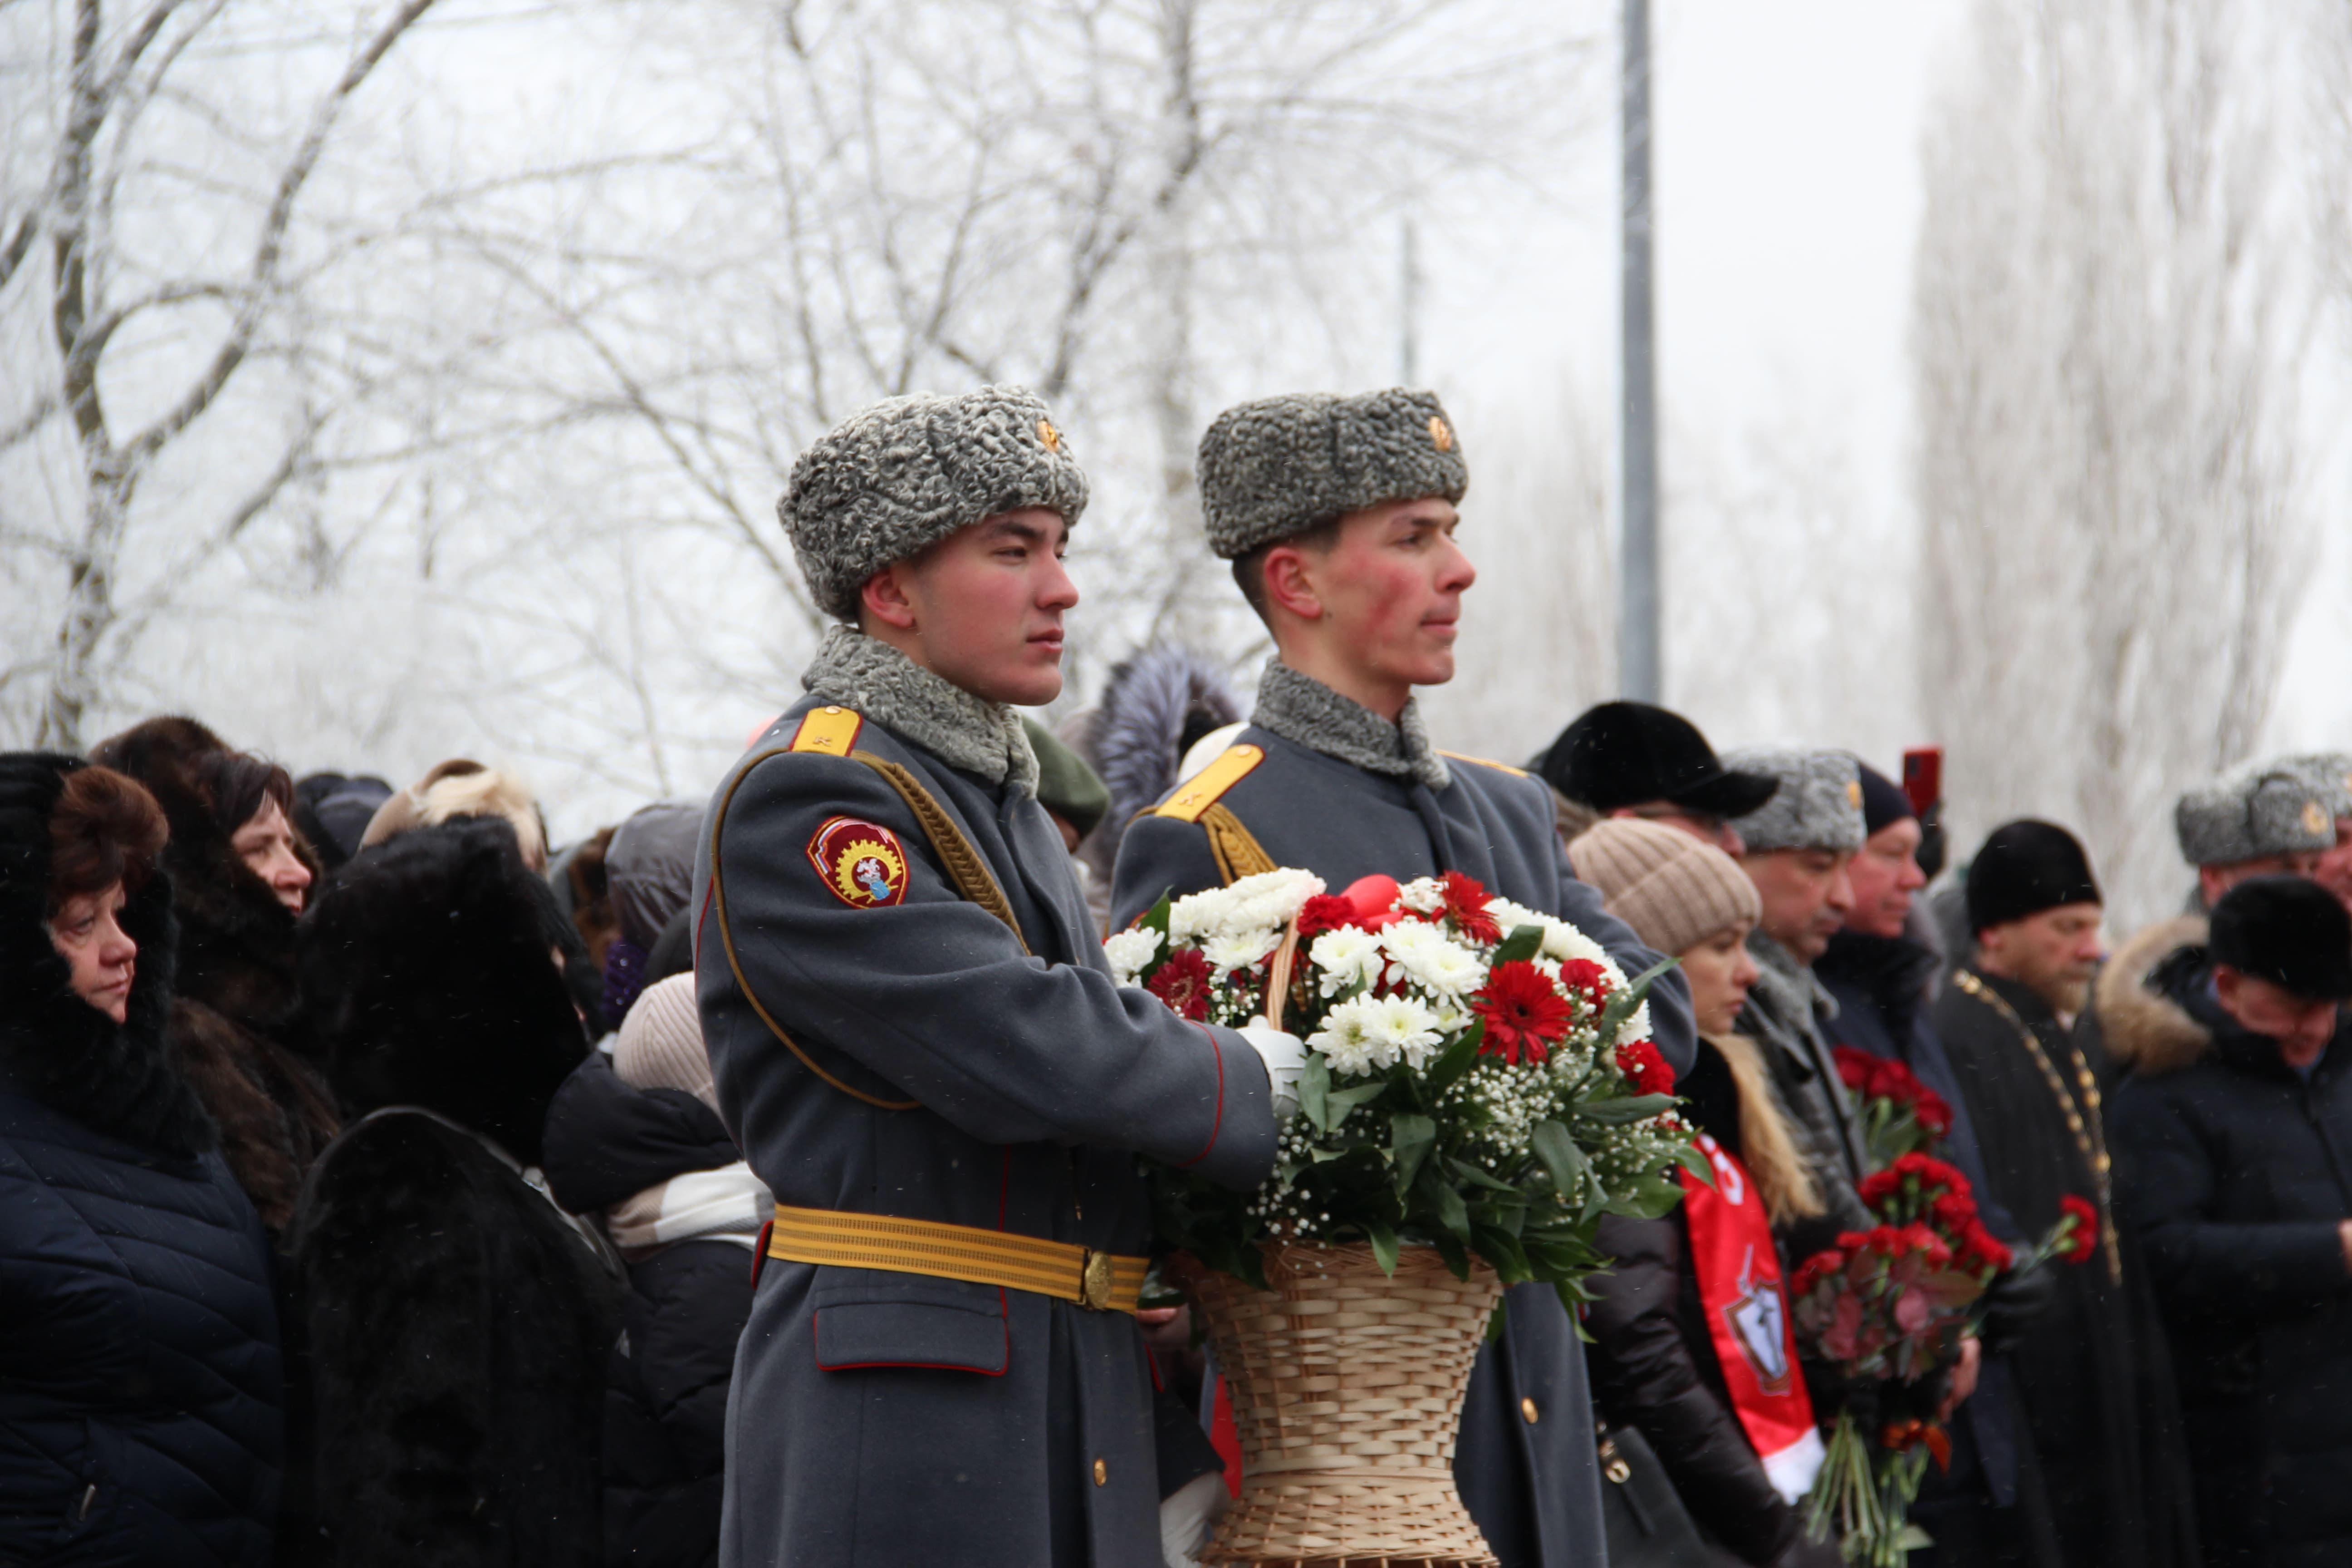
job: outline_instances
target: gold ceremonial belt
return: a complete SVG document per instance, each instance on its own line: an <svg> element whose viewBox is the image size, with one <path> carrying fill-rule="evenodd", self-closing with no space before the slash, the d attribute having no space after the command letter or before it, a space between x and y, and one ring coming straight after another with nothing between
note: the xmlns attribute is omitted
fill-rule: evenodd
<svg viewBox="0 0 2352 1568"><path fill-rule="evenodd" d="M894 1271L1034 1292L1094 1309L1136 1312L1150 1260L1096 1250L1076 1245L945 1223L778 1205L769 1231L765 1255L789 1262Z"/></svg>

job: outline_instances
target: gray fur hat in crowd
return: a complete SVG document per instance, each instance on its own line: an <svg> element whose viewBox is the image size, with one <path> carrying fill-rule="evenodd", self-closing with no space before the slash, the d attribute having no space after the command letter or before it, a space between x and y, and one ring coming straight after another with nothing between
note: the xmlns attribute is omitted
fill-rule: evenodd
<svg viewBox="0 0 2352 1568"><path fill-rule="evenodd" d="M2277 765L2292 770L2305 779L2321 797L2323 805L2337 818L2352 817L2352 752L2321 752L2288 757Z"/></svg>
<svg viewBox="0 0 2352 1568"><path fill-rule="evenodd" d="M1467 489L1466 462L1457 433L1433 392L1393 388L1350 396L1315 393L1282 395L1241 405L1220 415L1202 437L1198 452L1197 475L1209 543L1219 557L1231 560L1349 512L1392 500L1438 496L1457 503Z"/></svg>
<svg viewBox="0 0 2352 1568"><path fill-rule="evenodd" d="M1830 750L1758 747L1724 752L1721 761L1727 769L1739 773L1770 775L1780 781L1778 789L1761 808L1731 821L1748 850L1758 852L1783 849L1822 849L1843 853L1859 851L1866 837L1862 785L1856 759L1848 752Z"/></svg>
<svg viewBox="0 0 2352 1568"><path fill-rule="evenodd" d="M2339 781L2335 794L2323 793L2302 769L2282 763L2263 763L2235 771L2183 795L2176 805L2176 829L2182 856L2192 867L2230 865L2272 856L2327 849L2335 845L2335 808L2344 787Z"/></svg>
<svg viewBox="0 0 2352 1568"><path fill-rule="evenodd" d="M815 602L825 613L855 622L860 587L876 573L990 515L1027 507L1049 508L1074 528L1088 500L1087 481L1040 397L1023 386L987 385L960 395L915 395L881 401L848 417L800 455L778 511Z"/></svg>

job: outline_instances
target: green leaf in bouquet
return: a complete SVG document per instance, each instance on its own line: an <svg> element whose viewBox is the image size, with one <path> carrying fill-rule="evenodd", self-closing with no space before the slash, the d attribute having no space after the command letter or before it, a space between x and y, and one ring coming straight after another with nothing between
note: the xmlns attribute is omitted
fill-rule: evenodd
<svg viewBox="0 0 2352 1568"><path fill-rule="evenodd" d="M1137 923L1141 928L1156 931L1165 938L1171 931L1171 911L1173 900L1171 892L1163 892ZM1166 951L1167 944L1163 942L1162 952Z"/></svg>
<svg viewBox="0 0 2352 1568"><path fill-rule="evenodd" d="M1428 1093L1433 1100L1465 1075L1476 1063L1485 1031L1484 1019L1475 1019L1432 1064L1425 1077Z"/></svg>
<svg viewBox="0 0 2352 1568"><path fill-rule="evenodd" d="M1387 1079L1375 1079L1370 1082L1352 1086L1344 1089L1328 1089L1324 1097L1325 1114L1329 1127L1337 1127L1353 1109L1376 1100L1387 1090L1390 1085Z"/></svg>
<svg viewBox="0 0 2352 1568"><path fill-rule="evenodd" d="M1619 1028L1644 1002L1651 988L1659 977L1680 963L1680 958L1669 956L1633 979L1604 1009L1599 1023L1599 1031L1603 1039L1613 1039Z"/></svg>
<svg viewBox="0 0 2352 1568"><path fill-rule="evenodd" d="M1470 1277L1469 1256L1463 1244L1452 1236L1440 1232L1432 1237L1430 1244L1457 1279L1467 1281Z"/></svg>
<svg viewBox="0 0 2352 1568"><path fill-rule="evenodd" d="M1475 1251L1493 1267L1507 1287L1531 1279L1533 1276L1528 1258L1516 1238L1502 1229L1489 1226L1474 1226L1471 1244Z"/></svg>
<svg viewBox="0 0 2352 1568"><path fill-rule="evenodd" d="M1684 1142L1676 1145L1674 1153L1678 1164L1712 1188L1719 1185L1713 1164L1698 1148L1695 1142Z"/></svg>
<svg viewBox="0 0 2352 1568"><path fill-rule="evenodd" d="M1579 1106L1576 1114L1582 1119L1605 1125L1623 1125L1654 1117L1674 1108L1676 1102L1675 1097L1664 1094L1644 1094L1622 1099L1600 1100Z"/></svg>
<svg viewBox="0 0 2352 1568"><path fill-rule="evenodd" d="M1433 1170L1425 1167L1416 1184L1415 1191L1426 1205L1429 1214L1455 1240L1466 1244L1470 1238L1470 1227L1466 1205L1460 1194Z"/></svg>
<svg viewBox="0 0 2352 1568"><path fill-rule="evenodd" d="M1684 1193L1678 1183L1654 1175L1645 1175L1638 1178L1612 1194L1605 1206L1608 1212L1632 1217L1655 1220L1671 1212L1682 1200Z"/></svg>
<svg viewBox="0 0 2352 1568"><path fill-rule="evenodd" d="M1330 1086L1328 1065L1322 1054L1309 1050L1298 1088L1300 1112L1318 1131L1328 1133L1331 1127L1327 1102Z"/></svg>
<svg viewBox="0 0 2352 1568"><path fill-rule="evenodd" d="M1377 1223L1367 1223L1364 1228L1376 1259L1385 1273L1392 1278L1400 1258L1400 1241L1393 1227Z"/></svg>
<svg viewBox="0 0 2352 1568"><path fill-rule="evenodd" d="M1573 1201L1590 1174L1590 1162L1569 1131L1557 1121L1546 1120L1536 1126L1530 1136L1530 1145L1549 1176L1556 1193L1565 1200Z"/></svg>
<svg viewBox="0 0 2352 1568"><path fill-rule="evenodd" d="M1410 1191L1436 1140L1436 1124L1432 1118L1418 1113L1400 1112L1391 1115L1391 1151L1393 1163L1391 1175L1396 1191L1401 1194Z"/></svg>
<svg viewBox="0 0 2352 1568"><path fill-rule="evenodd" d="M1485 1329L1483 1338L1485 1343L1492 1344L1501 1338L1507 1326L1507 1295L1498 1299Z"/></svg>
<svg viewBox="0 0 2352 1568"><path fill-rule="evenodd" d="M1517 1237L1524 1228L1528 1212L1525 1201L1497 1201L1490 1199L1482 1199L1469 1205L1474 1229L1479 1226L1489 1226Z"/></svg>
<svg viewBox="0 0 2352 1568"><path fill-rule="evenodd" d="M1490 963L1490 969L1507 963L1531 960L1540 952L1545 934L1544 928L1535 925L1520 925L1512 929L1497 947Z"/></svg>
<svg viewBox="0 0 2352 1568"><path fill-rule="evenodd" d="M1982 1296L1986 1288L1975 1275L1957 1270L1942 1270L1927 1275L1920 1283L1934 1305L1945 1309L1955 1309L1971 1305Z"/></svg>
<svg viewBox="0 0 2352 1568"><path fill-rule="evenodd" d="M1463 1158L1449 1156L1444 1163L1460 1181L1491 1191L1518 1196L1521 1190L1517 1186L1502 1180L1473 1162Z"/></svg>

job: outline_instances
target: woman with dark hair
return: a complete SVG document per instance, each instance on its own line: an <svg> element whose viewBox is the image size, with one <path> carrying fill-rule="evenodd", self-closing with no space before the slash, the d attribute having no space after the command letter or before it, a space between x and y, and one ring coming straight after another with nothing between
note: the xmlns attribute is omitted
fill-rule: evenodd
<svg viewBox="0 0 2352 1568"><path fill-rule="evenodd" d="M549 1103L589 1048L541 917L546 889L525 867L505 820L468 818L404 833L343 867L303 928L304 992L336 1091L356 1119L314 1167L293 1233L293 1253L308 1312L316 1403L319 1517L338 1568L416 1563L587 1568L601 1563L598 1476L606 1363L619 1327L619 1268L596 1235L556 1207L538 1170Z"/></svg>
<svg viewBox="0 0 2352 1568"><path fill-rule="evenodd" d="M166 822L149 793L121 775L62 755L0 754L0 1563L263 1564L271 1561L281 1441L280 1372L267 1236L216 1150L216 1131L173 1059L164 1037L173 972L172 891L157 869Z"/></svg>
<svg viewBox="0 0 2352 1568"><path fill-rule="evenodd" d="M92 760L141 782L160 805L172 832L162 862L170 874L181 935L171 1040L181 1067L221 1130L223 1153L275 1239L289 1222L304 1173L338 1129L336 1110L313 1063L302 1023L295 957L295 927L319 877L315 858L292 827L293 784L285 769L232 748L194 720L167 717L147 721L96 746Z"/></svg>

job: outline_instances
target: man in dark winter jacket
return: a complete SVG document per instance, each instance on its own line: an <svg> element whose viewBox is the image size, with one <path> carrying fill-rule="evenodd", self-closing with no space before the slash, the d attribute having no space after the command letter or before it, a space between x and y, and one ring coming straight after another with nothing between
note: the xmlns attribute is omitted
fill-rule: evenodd
<svg viewBox="0 0 2352 1568"><path fill-rule="evenodd" d="M1990 1195L2031 1240L2049 1233L2068 1197L2090 1204L2099 1216L2098 1251L2084 1264L2052 1271L2049 1303L2019 1330L2007 1352L2065 1560L2071 1568L2126 1568L2193 1561L2194 1541L2168 1368L2157 1340L2143 1280L2113 1227L2102 1057L2072 1029L2097 949L2101 896L2085 854L2072 835L2053 824L2021 820L1995 830L1970 863L1967 892L1976 956L1953 970L1931 1013L1976 1131Z"/></svg>
<svg viewBox="0 0 2352 1568"><path fill-rule="evenodd" d="M2126 1216L2144 1247L2174 1347L2208 1568L2313 1568L2352 1561L2352 1047L2341 1004L2352 995L2352 921L2327 890L2301 877L2266 877L2236 884L2213 909L2209 944L2179 948L2159 963L2153 978L2166 1011L2110 1023L2111 1030L2150 1022L2162 1032L2134 1039L2134 1078L2116 1096L2115 1121Z"/></svg>
<svg viewBox="0 0 2352 1568"><path fill-rule="evenodd" d="M1064 614L1077 599L1059 556L1087 499L1086 478L1041 402L1021 388L984 387L961 396L895 398L854 416L801 456L782 512L816 603L838 618L802 680L808 689L716 792L700 838L694 900L700 1008L722 1115L778 1202L730 1394L722 1564L1144 1568L1163 1559L1163 1524L1194 1548L1220 1485L1215 1452L1179 1409L1162 1443L1147 1352L1134 1318L1150 1232L1139 1152L1246 1190L1270 1172L1276 1135L1271 1062L1303 1068L1304 1047L1287 1036L1199 1026L1112 977L1060 835L1036 800L1037 762L1013 704L1041 705L1059 693Z"/></svg>
<svg viewBox="0 0 2352 1568"><path fill-rule="evenodd" d="M1115 872L1113 925L1124 925L1166 893L1187 894L1278 867L1307 868L1336 889L1375 872L1403 879L1455 869L1525 906L1568 921L1601 943L1630 975L1658 961L1570 869L1547 791L1516 769L1440 752L1430 744L1412 691L1451 679L1455 620L1475 572L1453 537L1468 474L1458 437L1433 394L1394 388L1351 397L1306 394L1259 400L1221 414L1202 440L1199 472L1209 539L1276 639L1249 724L1227 751L1127 830ZM1453 1468L1466 1508L1506 1568L1597 1563L1604 1550L1585 1362L1572 1325L1549 1286L1514 1289L1503 1333L1475 1363ZM1687 1069L1695 1049L1686 981L1671 973L1651 992L1656 1043L1678 1071Z"/></svg>
<svg viewBox="0 0 2352 1568"><path fill-rule="evenodd" d="M2013 1246L2022 1238L1991 1192L1965 1097L1927 1015L1930 985L1939 967L1938 956L1906 934L1915 895L1927 880L1916 861L1923 829L1906 794L1890 779L1864 763L1859 768L1866 837L1848 870L1853 903L1814 970L1838 1007L1824 1026L1832 1043L1904 1064L1948 1105L1950 1120L1938 1152L1962 1171L1977 1193L1980 1215L1994 1234ZM1914 1514L1937 1544L1913 1555L1916 1568L1944 1568L1989 1561L2056 1564L2057 1544L2037 1476L2019 1472L2034 1462L2019 1419L2011 1369L2000 1349L2042 1304L2051 1286L2045 1270L2004 1277L1996 1286L1984 1341L1992 1349L1974 1369L1973 1391L1952 1424L1952 1462L1927 1476ZM1974 1359L1985 1349L1971 1340L1966 1354Z"/></svg>

